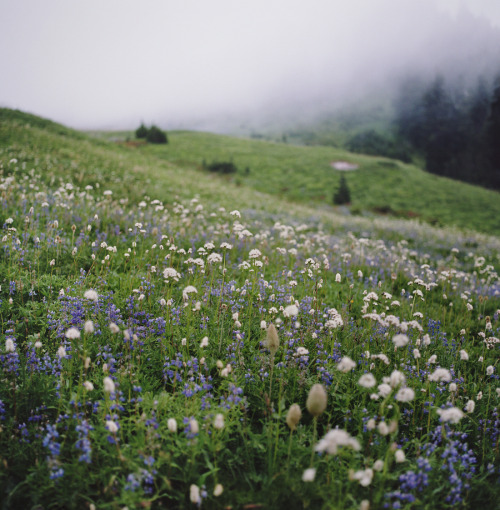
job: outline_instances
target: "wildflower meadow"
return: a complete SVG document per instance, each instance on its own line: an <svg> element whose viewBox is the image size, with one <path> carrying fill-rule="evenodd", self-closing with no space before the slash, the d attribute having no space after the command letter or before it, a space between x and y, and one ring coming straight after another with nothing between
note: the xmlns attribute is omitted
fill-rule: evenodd
<svg viewBox="0 0 500 510"><path fill-rule="evenodd" d="M38 169L43 162L26 156L26 148L1 151L0 368L0 503L1 509L270 508L352 509L413 508L494 508L500 500L499 434L500 238L402 220L358 218L319 211L267 205L275 199L260 196L261 207L240 206L199 197L143 196L136 202L125 200L118 183L106 190L99 182L81 184L70 174L50 178Z"/></svg>

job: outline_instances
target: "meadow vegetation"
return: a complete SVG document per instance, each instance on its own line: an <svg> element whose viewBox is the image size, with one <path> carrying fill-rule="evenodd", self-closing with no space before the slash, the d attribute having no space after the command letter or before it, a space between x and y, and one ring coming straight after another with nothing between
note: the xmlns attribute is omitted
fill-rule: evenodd
<svg viewBox="0 0 500 510"><path fill-rule="evenodd" d="M296 202L316 206L330 205L333 192L338 188L342 172L332 168L332 161L346 161L359 165L359 169L345 175L351 194L351 211L361 214L371 214L385 211L391 215L406 218L414 218L436 225L452 225L494 234L500 231L500 193L427 173L414 165L391 159L350 153L342 149L327 147L292 146L287 144L237 138L207 133L173 131L169 133L170 146L141 147L136 150L180 166L203 170L203 160L231 160L240 171L233 179L237 183Z"/></svg>
<svg viewBox="0 0 500 510"><path fill-rule="evenodd" d="M25 114L2 109L0 128L1 257L0 262L0 498L3 508L323 508L328 509L437 508L477 508L500 499L499 433L500 239L487 234L380 216L374 218L336 214L332 207L311 207L312 197L295 204L283 198L299 198L297 191L279 192L281 183L312 185L315 176L326 178L329 161L347 156L332 149L295 148L201 134L169 132L169 147L130 147L87 136ZM352 156L362 169L348 174L353 200L359 200L361 188L400 171L413 184L424 177L416 168L398 163L386 169L375 158ZM231 162L251 172L238 183L199 168L202 158ZM497 206L490 202L474 213L477 218ZM473 205L476 188L459 184L471 192ZM329 176L329 199L335 179ZM448 198L450 190L435 191Z"/></svg>

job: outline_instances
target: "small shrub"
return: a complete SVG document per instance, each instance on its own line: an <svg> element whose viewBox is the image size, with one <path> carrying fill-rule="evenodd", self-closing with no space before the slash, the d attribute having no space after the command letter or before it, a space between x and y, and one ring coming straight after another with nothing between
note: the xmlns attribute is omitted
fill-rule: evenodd
<svg viewBox="0 0 500 510"><path fill-rule="evenodd" d="M216 172L224 174L236 173L237 172L237 168L234 164L233 162L227 162L222 161L218 162L214 162L210 164L206 167L209 171L214 172Z"/></svg>
<svg viewBox="0 0 500 510"><path fill-rule="evenodd" d="M164 144L168 143L168 139L166 133L161 130L157 126L153 125L148 129L142 122L140 126L135 132L136 138L141 139L145 139L147 142L155 144Z"/></svg>
<svg viewBox="0 0 500 510"><path fill-rule="evenodd" d="M148 133L146 137L146 139L149 143L160 144L167 144L168 140L166 134L156 126L154 124L148 131Z"/></svg>
<svg viewBox="0 0 500 510"><path fill-rule="evenodd" d="M141 139L146 139L146 138L148 134L148 130L144 124L142 122L140 126L135 132L135 134L136 138Z"/></svg>

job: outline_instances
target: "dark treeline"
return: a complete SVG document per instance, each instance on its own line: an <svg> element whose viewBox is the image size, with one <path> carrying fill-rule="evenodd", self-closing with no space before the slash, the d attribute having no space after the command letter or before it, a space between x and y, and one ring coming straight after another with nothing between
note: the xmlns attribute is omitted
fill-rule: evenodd
<svg viewBox="0 0 500 510"><path fill-rule="evenodd" d="M480 77L473 86L455 81L449 82L439 75L431 82L415 79L408 79L401 86L396 103L396 127L399 137L409 143L415 152L425 159L426 168L429 172L481 185L489 188L500 189L500 76L495 81Z"/></svg>

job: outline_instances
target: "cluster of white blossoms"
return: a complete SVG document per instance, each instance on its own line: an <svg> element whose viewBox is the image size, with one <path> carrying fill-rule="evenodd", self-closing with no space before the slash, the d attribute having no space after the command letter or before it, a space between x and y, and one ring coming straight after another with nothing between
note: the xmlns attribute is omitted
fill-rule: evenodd
<svg viewBox="0 0 500 510"><path fill-rule="evenodd" d="M341 360L337 365L337 369L342 372L346 373L350 371L356 367L356 362L353 361L350 357L346 356L341 359Z"/></svg>
<svg viewBox="0 0 500 510"><path fill-rule="evenodd" d="M451 374L449 370L444 368L437 368L433 373L429 375L429 381L440 382L450 382L452 378Z"/></svg>
<svg viewBox="0 0 500 510"><path fill-rule="evenodd" d="M458 423L464 416L464 414L459 408L455 407L451 407L446 409L437 409L437 412L442 422L448 422L454 424Z"/></svg>
<svg viewBox="0 0 500 510"><path fill-rule="evenodd" d="M320 452L325 451L331 455L337 455L339 447L345 447L350 448L358 452L361 448L360 444L357 439L351 437L349 433L342 429L331 429L316 445L314 450Z"/></svg>

